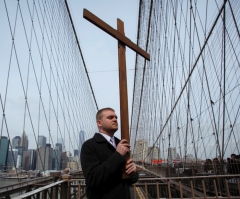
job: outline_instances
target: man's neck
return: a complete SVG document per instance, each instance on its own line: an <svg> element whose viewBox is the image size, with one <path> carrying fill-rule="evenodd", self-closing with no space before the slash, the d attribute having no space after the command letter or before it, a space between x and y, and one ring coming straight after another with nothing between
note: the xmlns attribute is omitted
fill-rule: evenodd
<svg viewBox="0 0 240 199"><path fill-rule="evenodd" d="M115 132L111 132L107 131L99 130L99 132L107 135L111 137L113 137Z"/></svg>

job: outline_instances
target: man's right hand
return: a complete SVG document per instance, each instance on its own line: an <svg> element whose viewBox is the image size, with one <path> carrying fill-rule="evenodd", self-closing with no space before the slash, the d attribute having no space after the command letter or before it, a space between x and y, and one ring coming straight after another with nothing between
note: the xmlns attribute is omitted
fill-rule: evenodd
<svg viewBox="0 0 240 199"><path fill-rule="evenodd" d="M117 146L116 151L120 153L124 158L128 152L129 154L130 152L130 146L127 141L128 140L125 139L121 140Z"/></svg>

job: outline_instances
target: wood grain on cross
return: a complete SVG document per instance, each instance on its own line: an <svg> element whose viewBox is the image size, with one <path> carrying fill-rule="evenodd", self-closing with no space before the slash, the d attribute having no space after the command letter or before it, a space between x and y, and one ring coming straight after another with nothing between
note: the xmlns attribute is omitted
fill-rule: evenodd
<svg viewBox="0 0 240 199"><path fill-rule="evenodd" d="M120 100L120 107L121 129L121 139L126 139L130 144L129 129L128 107L127 82L126 67L125 49L125 46L127 46L137 53L144 57L145 59L150 60L150 55L138 46L125 36L124 29L124 23L119 19L117 19L117 30L113 28L103 21L86 9L84 9L83 12L83 17L92 23L118 40L118 49L119 71L119 78Z"/></svg>

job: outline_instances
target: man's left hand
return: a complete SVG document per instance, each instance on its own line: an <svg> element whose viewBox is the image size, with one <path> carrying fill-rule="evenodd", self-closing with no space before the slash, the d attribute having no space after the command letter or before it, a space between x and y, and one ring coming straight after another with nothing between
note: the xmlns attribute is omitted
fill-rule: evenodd
<svg viewBox="0 0 240 199"><path fill-rule="evenodd" d="M136 165L133 161L132 159L129 159L126 164L125 169L126 170L126 174L131 175L135 175L137 170Z"/></svg>

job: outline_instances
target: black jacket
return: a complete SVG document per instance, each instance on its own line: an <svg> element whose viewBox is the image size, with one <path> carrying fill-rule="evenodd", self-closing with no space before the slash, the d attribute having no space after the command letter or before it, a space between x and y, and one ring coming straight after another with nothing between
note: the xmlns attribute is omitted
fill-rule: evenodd
<svg viewBox="0 0 240 199"><path fill-rule="evenodd" d="M81 151L81 163L84 176L86 181L87 189L87 195L88 199L130 199L130 194L129 185L134 183L139 179L137 178L122 179L122 172L126 162L123 156L118 153L114 147L100 134L96 133L93 138L86 141L83 145ZM115 141L116 145L121 141L115 137Z"/></svg>

